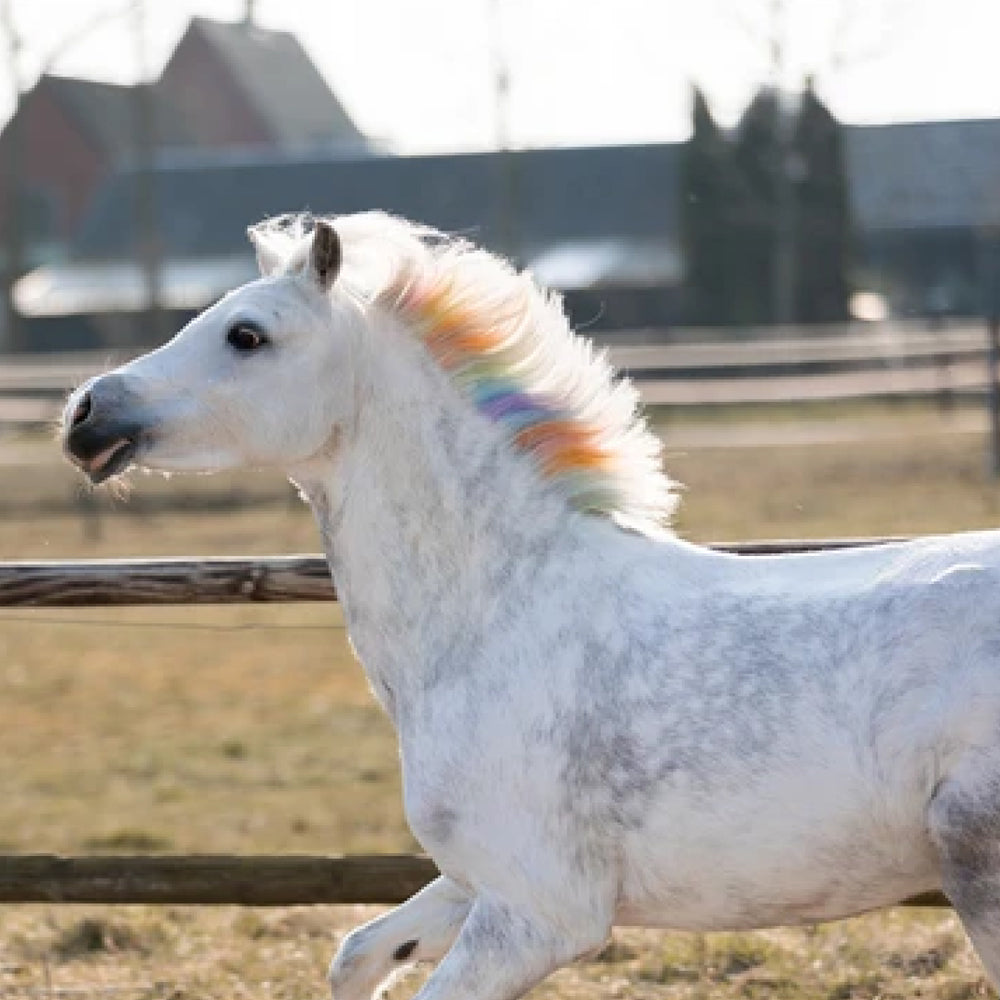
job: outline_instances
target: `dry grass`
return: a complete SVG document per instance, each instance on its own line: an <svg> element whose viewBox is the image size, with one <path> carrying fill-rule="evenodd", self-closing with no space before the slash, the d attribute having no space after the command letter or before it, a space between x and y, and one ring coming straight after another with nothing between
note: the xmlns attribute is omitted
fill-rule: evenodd
<svg viewBox="0 0 1000 1000"><path fill-rule="evenodd" d="M336 608L301 606L261 611L239 608L9 614L0 616L0 840L3 849L74 852L147 850L240 852L406 850L415 847L400 816L396 753L390 728L369 696L362 675L350 657Z"/></svg>
<svg viewBox="0 0 1000 1000"><path fill-rule="evenodd" d="M38 996L68 990L87 996L187 998L206 1000L251 996L294 1000L321 995L323 974L339 935L377 912L369 907L319 907L282 909L90 907L5 907L0 945L0 996ZM639 930L620 930L597 957L560 970L530 993L537 1000L592 1000L596 998L760 1000L896 1000L968 1000L991 995L981 969L950 913L892 911L811 929L706 936ZM424 975L418 971L392 989L391 1000L409 997Z"/></svg>
<svg viewBox="0 0 1000 1000"><path fill-rule="evenodd" d="M402 819L395 742L352 659L335 606L0 612L0 851L139 851L310 852L411 850L415 847ZM950 418L919 408L865 411L861 440L790 447L672 447L670 470L688 486L678 530L698 540L923 532L993 526L998 519L998 494L986 479L983 435L955 432ZM323 992L322 975L339 933L373 911L325 907L284 909L0 906L0 997L48 995L181 998L306 997ZM537 989L535 997L829 998L918 996L946 1000L986 995L982 973L950 913L896 910L819 928L709 937L623 930L598 958L562 971ZM318 546L311 521L273 477L220 480L138 480L131 502L103 501L102 537L88 537L78 518L38 514L51 497L72 497L79 487L69 470L46 462L2 468L0 558L13 559L310 551ZM145 497L216 492L270 498L265 505L211 513L156 511ZM780 433L781 415L764 412L751 416ZM691 430L687 421L668 421L680 438ZM725 436L726 418L716 415L712 424ZM408 996L413 979L392 994Z"/></svg>
<svg viewBox="0 0 1000 1000"><path fill-rule="evenodd" d="M671 447L673 425L669 420L659 422L667 445L666 460L672 475L685 485L684 498L677 521L678 533L695 540L724 540L917 534L994 527L1000 523L1000 488L987 477L986 433L969 430L971 413L957 412L942 415L933 409L895 406L857 416L850 411L838 421L826 419L786 426L776 414L740 423L741 433L754 427L779 439L787 431L793 440L815 431L815 441L779 447ZM683 440L687 427L679 422L675 436ZM846 440L825 440L842 431ZM720 443L728 437L722 427L718 436Z"/></svg>

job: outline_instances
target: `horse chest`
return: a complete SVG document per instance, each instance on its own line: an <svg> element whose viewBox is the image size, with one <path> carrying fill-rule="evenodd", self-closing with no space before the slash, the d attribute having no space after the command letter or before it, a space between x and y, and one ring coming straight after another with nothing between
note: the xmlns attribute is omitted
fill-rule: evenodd
<svg viewBox="0 0 1000 1000"><path fill-rule="evenodd" d="M564 784L566 769L564 753L538 734L552 717L544 704L536 704L534 713L526 711L502 689L484 690L478 685L458 682L446 692L439 691L431 706L415 700L402 713L399 727L405 812L414 835L442 868L474 881L496 867L516 862L551 840L546 832L555 824L568 831L570 824L559 823L559 816L568 817L572 803Z"/></svg>

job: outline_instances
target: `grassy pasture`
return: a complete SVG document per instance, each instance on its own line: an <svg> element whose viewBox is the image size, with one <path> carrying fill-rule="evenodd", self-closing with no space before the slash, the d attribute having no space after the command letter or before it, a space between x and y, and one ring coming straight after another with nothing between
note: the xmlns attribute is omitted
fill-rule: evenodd
<svg viewBox="0 0 1000 1000"><path fill-rule="evenodd" d="M0 850L7 852L274 852L405 851L416 848L402 818L394 741L352 658L335 605L0 612ZM985 443L974 414L895 406L712 413L708 419L655 413L668 444L667 465L687 489L676 527L695 540L920 533L995 526L1000 520L1000 493L985 480ZM0 906L0 997L51 995L184 998L322 996L322 974L340 933L375 911L322 907L288 909ZM985 981L950 912L895 910L817 928L703 936L622 930L597 958L560 972L532 995L549 998L652 997L788 998L921 997L950 1000L987 995ZM310 519L272 476L171 480L136 477L131 501L102 501L101 537L88 537L78 517L35 514L51 497L71 497L79 487L45 441L16 442L24 461L0 467L0 559L313 552L318 542ZM162 511L151 498L221 492L268 498L266 503L234 509ZM747 445L785 436L800 443ZM409 996L413 978L392 995Z"/></svg>

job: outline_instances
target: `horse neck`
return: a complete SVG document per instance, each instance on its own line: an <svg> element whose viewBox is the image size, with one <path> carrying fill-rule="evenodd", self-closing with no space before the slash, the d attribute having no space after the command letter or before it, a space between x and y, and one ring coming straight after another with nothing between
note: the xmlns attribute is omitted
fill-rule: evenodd
<svg viewBox="0 0 1000 1000"><path fill-rule="evenodd" d="M469 637L470 622L487 624L552 549L575 517L525 456L514 451L500 429L477 412L411 333L392 321L376 325L364 338L355 390L359 401L355 426L345 434L334 462L320 473L298 480L315 509L353 642L376 687L396 690L413 678L421 662L440 661L444 650L455 648L456 636Z"/></svg>

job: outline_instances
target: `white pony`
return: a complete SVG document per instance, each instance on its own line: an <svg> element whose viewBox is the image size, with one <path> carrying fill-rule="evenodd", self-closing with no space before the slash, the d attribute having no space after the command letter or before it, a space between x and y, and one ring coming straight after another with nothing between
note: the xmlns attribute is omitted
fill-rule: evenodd
<svg viewBox="0 0 1000 1000"><path fill-rule="evenodd" d="M415 961L441 961L418 994L420 1000L505 1000L519 996L555 968L602 945L614 923L709 930L821 921L880 907L937 887L949 894L995 984L1000 978L1000 535L982 533L825 554L746 558L720 554L682 542L660 527L673 502L655 440L635 413L635 397L567 326L557 303L488 254L378 213L327 220L279 219L252 229L263 276L216 303L165 346L81 387L67 403L63 439L68 454L96 483L134 464L162 470L208 470L247 465L281 468L297 483L315 511L355 647L377 697L398 729L408 823L444 874L408 902L346 936L329 973L337 1000L367 999L395 969Z"/></svg>

